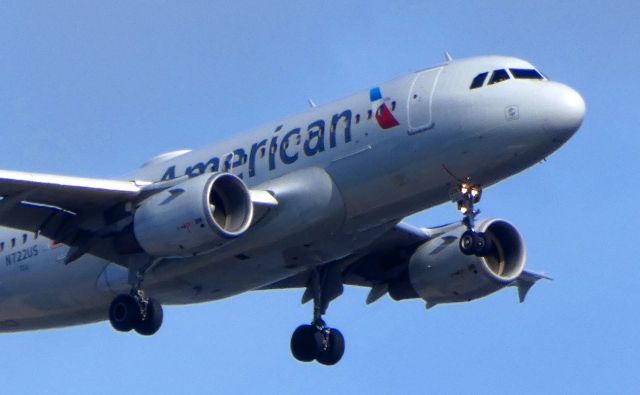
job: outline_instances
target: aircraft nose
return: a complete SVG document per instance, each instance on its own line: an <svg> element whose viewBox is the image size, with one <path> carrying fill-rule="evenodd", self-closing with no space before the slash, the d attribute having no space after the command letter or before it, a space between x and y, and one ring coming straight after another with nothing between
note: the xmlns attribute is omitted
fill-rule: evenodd
<svg viewBox="0 0 640 395"><path fill-rule="evenodd" d="M584 100L580 94L572 88L566 85L557 83L553 83L549 90L547 97L545 123L546 129L552 132L564 135L568 137L575 133L581 125L585 117L586 107Z"/></svg>

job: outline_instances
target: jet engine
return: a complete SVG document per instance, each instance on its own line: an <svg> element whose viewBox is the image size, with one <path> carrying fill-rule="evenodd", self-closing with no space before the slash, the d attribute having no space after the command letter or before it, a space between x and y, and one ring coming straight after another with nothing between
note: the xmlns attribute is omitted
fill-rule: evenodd
<svg viewBox="0 0 640 395"><path fill-rule="evenodd" d="M196 177L153 195L141 203L134 214L133 225L133 232L137 241L145 252L156 257L191 255L212 250L243 234L251 224L253 215L253 206L249 191L243 181L234 175L226 173L215 173L209 176Z"/></svg>
<svg viewBox="0 0 640 395"><path fill-rule="evenodd" d="M477 223L476 231L484 232L490 246L482 256L464 255L460 250L458 240L467 228L461 224L444 229L444 233L439 235L419 246L411 256L403 279L390 284L389 293L395 300L416 297L424 298L430 306L440 303L464 302L480 298L499 290L516 280L524 269L526 254L524 242L520 234L512 224L500 219L490 219Z"/></svg>

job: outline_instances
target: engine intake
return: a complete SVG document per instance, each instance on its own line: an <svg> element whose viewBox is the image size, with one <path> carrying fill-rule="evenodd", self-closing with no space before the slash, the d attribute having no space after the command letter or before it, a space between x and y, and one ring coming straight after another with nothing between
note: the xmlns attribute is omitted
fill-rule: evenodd
<svg viewBox="0 0 640 395"><path fill-rule="evenodd" d="M239 236L247 230L251 222L253 211L253 207L249 192L242 180L237 177L230 174L220 174L213 177L207 185L205 193L208 198L207 217L214 227L218 229L221 235L229 238Z"/></svg>
<svg viewBox="0 0 640 395"><path fill-rule="evenodd" d="M144 251L153 256L182 256L191 255L211 250L246 232L253 218L253 206L248 189L242 180L234 175L226 173L215 173L208 177L201 176L190 179L171 188L158 193L143 201L134 214L134 231L135 237Z"/></svg>
<svg viewBox="0 0 640 395"><path fill-rule="evenodd" d="M525 254L524 241L514 226L505 221L499 220L493 220L484 223L479 229L484 232L488 239L491 241L492 247L488 254L480 259L481 267L489 277L499 283L509 283L515 280L522 272L525 262Z"/></svg>

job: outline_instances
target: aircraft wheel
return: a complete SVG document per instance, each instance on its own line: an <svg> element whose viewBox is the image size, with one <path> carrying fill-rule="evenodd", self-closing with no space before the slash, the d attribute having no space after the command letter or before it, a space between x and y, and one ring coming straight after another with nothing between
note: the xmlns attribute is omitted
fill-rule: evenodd
<svg viewBox="0 0 640 395"><path fill-rule="evenodd" d="M320 351L322 346L320 334L315 326L311 325L300 325L293 333L290 344L292 355L298 360L304 362L309 362L314 360Z"/></svg>
<svg viewBox="0 0 640 395"><path fill-rule="evenodd" d="M476 239L474 248L474 252L476 256L483 257L488 255L492 247L492 241L487 237L485 233L476 233Z"/></svg>
<svg viewBox="0 0 640 395"><path fill-rule="evenodd" d="M149 298L147 305L147 310L146 315L134 328L137 333L141 335L148 336L155 334L160 328L162 324L163 318L163 310L161 305L156 299Z"/></svg>
<svg viewBox="0 0 640 395"><path fill-rule="evenodd" d="M459 246L462 253L466 255L472 255L476 252L477 240L477 234L470 230L466 230L461 236L459 242Z"/></svg>
<svg viewBox="0 0 640 395"><path fill-rule="evenodd" d="M341 360L345 350L345 341L342 333L338 330L330 327L328 335L326 347L325 349L320 351L315 359L321 364L326 365L334 365Z"/></svg>
<svg viewBox="0 0 640 395"><path fill-rule="evenodd" d="M115 297L110 306L109 315L110 323L116 331L127 332L131 330L142 320L142 316L138 302L133 296L126 294L122 294Z"/></svg>

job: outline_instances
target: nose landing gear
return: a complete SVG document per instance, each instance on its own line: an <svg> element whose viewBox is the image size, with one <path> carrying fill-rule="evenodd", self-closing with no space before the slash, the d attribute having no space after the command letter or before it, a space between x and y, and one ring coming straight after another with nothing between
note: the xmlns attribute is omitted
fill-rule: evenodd
<svg viewBox="0 0 640 395"><path fill-rule="evenodd" d="M163 317L163 312L161 304L155 299L146 297L142 288L143 275L145 267L135 269L130 265L130 277L136 278L133 282L132 288L130 294L121 294L115 297L110 306L109 311L109 319L112 326L115 330L122 332L127 332L134 330L139 334L146 336L154 335L162 325Z"/></svg>
<svg viewBox="0 0 640 395"><path fill-rule="evenodd" d="M462 223L466 226L467 230L462 234L459 240L459 246L462 253L466 255L486 256L491 249L491 240L482 232L475 231L474 226L475 217L480 213L480 210L476 210L474 206L481 200L482 190L480 186L472 185L465 183L458 184L458 191L453 200L457 202L457 208L463 215Z"/></svg>

